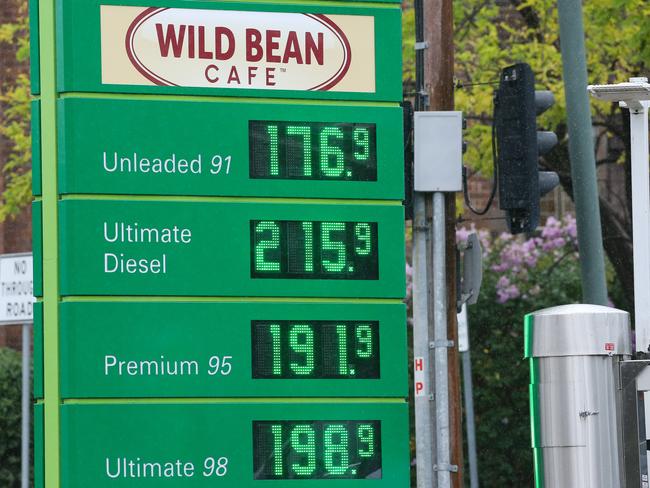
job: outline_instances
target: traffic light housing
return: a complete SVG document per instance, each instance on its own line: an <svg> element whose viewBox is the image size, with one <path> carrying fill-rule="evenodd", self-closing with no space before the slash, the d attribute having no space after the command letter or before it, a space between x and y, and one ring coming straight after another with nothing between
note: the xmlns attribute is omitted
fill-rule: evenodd
<svg viewBox="0 0 650 488"><path fill-rule="evenodd" d="M495 94L495 115L494 120L500 208L505 210L508 229L513 234L533 231L539 223L540 213L539 198L554 188L559 182L558 176L555 172L539 171L538 158L553 148L557 143L557 137L555 133L547 131L538 131L536 117L554 104L553 94L549 91L536 91L534 75L529 65L525 63L519 63L502 70L498 89Z"/></svg>

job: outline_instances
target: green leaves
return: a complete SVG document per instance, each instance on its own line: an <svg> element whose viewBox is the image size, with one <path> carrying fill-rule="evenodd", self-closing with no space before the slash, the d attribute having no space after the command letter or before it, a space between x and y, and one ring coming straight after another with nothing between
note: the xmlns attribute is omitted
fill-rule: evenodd
<svg viewBox="0 0 650 488"><path fill-rule="evenodd" d="M484 0L459 0L454 3L455 71L457 79L465 87L456 90L455 97L456 108L465 112L469 122L468 142L469 148L464 160L469 167L489 178L491 170L490 126L492 122L492 95L494 87L489 85L467 86L473 83L497 82L501 68L519 61L529 62L534 72L540 89L549 89L555 94L556 104L538 120L550 131L565 123L566 118L557 8L554 0L510 0L496 3ZM589 77L590 83L604 83L621 81L647 71L650 60L650 24L644 20L650 18L650 3L645 0L592 0L584 3L584 19ZM403 29L404 45L404 81L409 87L415 78L414 53L414 11L410 2L405 8ZM607 128L619 120L611 117L611 103L594 101L592 105L595 124Z"/></svg>
<svg viewBox="0 0 650 488"><path fill-rule="evenodd" d="M25 74L16 74L12 72L4 78L8 80L0 89L0 100L3 110L3 117L0 127L0 134L7 138L10 144L10 149L7 160L3 162L2 169L5 181L4 190L0 197L0 222L17 215L31 202L31 139L30 122L31 114L30 105L31 101L29 77ZM25 62L29 56L28 20L24 3L19 10L20 19L15 23L0 24L0 44L7 44L15 47L16 58L18 62Z"/></svg>
<svg viewBox="0 0 650 488"><path fill-rule="evenodd" d="M19 353L6 348L0 348L0 485L4 488L18 488L20 484L21 455L21 357Z"/></svg>
<svg viewBox="0 0 650 488"><path fill-rule="evenodd" d="M414 86L415 82L415 10L411 7L406 7L403 11L403 16L402 20L403 32L402 54L403 62L403 80L406 85L410 86Z"/></svg>

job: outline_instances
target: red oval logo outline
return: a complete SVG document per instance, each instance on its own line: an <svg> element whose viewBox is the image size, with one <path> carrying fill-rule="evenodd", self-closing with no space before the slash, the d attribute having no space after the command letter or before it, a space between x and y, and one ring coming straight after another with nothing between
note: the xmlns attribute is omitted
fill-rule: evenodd
<svg viewBox="0 0 650 488"><path fill-rule="evenodd" d="M125 38L125 47L127 55L132 64L140 74L153 83L158 86L181 86L163 78L152 71L140 60L135 51L134 40L136 34L139 28L147 21L154 16L164 11L172 9L171 7L148 7L135 18L128 28ZM352 55L350 44L345 34L340 27L324 14L304 14L300 14L318 22L327 28L339 41L343 50L343 59L341 64L335 73L327 80L313 87L307 89L304 91L328 91L339 83L346 75L351 63Z"/></svg>

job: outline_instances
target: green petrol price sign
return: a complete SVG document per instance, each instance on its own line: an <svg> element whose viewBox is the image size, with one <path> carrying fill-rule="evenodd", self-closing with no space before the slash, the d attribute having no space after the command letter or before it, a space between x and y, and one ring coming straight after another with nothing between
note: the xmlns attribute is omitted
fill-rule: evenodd
<svg viewBox="0 0 650 488"><path fill-rule="evenodd" d="M401 97L401 14L398 4L375 9L361 4L272 3L214 3L167 0L164 6L147 0L129 0L114 4L107 0L62 0L58 3L63 25L56 38L62 51L57 88L62 92L92 92L194 94L216 96L265 97L399 101Z"/></svg>
<svg viewBox="0 0 650 488"><path fill-rule="evenodd" d="M284 404L271 402L260 404L180 404L66 405L62 407L63 442L62 461L63 480L67 488L106 487L158 487L164 484L171 487L189 487L294 486L300 488L324 483L335 488L348 488L361 485L381 488L406 487L409 481L408 430L402 419L407 413L407 405L368 403L327 405L322 403Z"/></svg>
<svg viewBox="0 0 650 488"><path fill-rule="evenodd" d="M60 217L63 227L60 237L62 267L60 292L64 295L125 295L363 297L402 297L405 285L403 233L403 207L394 205L341 205L270 203L84 200L65 200L60 203Z"/></svg>
<svg viewBox="0 0 650 488"><path fill-rule="evenodd" d="M289 104L232 101L122 100L87 98L66 98L59 102L59 155L62 162L59 174L60 191L65 194L86 193L104 194L290 197L375 199L403 199L402 136L402 111L397 107L326 105L305 102Z"/></svg>
<svg viewBox="0 0 650 488"><path fill-rule="evenodd" d="M401 65L401 6L397 1L209 2L190 0L34 0L32 43L34 158L33 162L35 287L34 383L36 399L35 488L259 487L406 488L409 484L408 383L405 310L404 173Z"/></svg>
<svg viewBox="0 0 650 488"><path fill-rule="evenodd" d="M62 324L61 358L62 394L63 398L264 397L291 397L297 392L304 396L323 397L404 397L407 389L406 363L397 360L403 351L394 345L406 343L404 304L229 302L155 302L65 302L60 305Z"/></svg>

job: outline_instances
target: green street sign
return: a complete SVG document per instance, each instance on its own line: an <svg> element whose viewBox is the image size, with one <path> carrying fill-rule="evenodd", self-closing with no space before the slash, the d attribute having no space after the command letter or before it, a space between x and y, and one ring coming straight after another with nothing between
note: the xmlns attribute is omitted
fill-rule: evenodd
<svg viewBox="0 0 650 488"><path fill-rule="evenodd" d="M62 485L68 488L92 488L201 487L287 487L306 488L326 485L333 488L350 488L360 486L383 488L405 487L409 485L410 472L407 404L403 402L383 403L248 403L230 404L216 403L126 404L92 405L68 404L61 407L62 427Z"/></svg>
<svg viewBox="0 0 650 488"><path fill-rule="evenodd" d="M224 302L119 302L67 302L60 305L62 394L63 398L264 397L292 397L298 392L305 397L405 397L407 392L405 308L403 304Z"/></svg>
<svg viewBox="0 0 650 488"><path fill-rule="evenodd" d="M65 200L60 203L61 295L265 296L292 297L372 297L401 298L405 292L403 207L395 205L357 205L259 202L86 200Z"/></svg>
<svg viewBox="0 0 650 488"><path fill-rule="evenodd" d="M404 192L402 136L402 110L397 107L326 105L311 103L278 104L236 100L214 101L123 100L84 98L66 98L59 101L59 159L64 162L59 169L59 191L64 194L85 193L105 194L231 196L381 199L402 199ZM129 124L124 123L124 113L129 113Z"/></svg>
<svg viewBox="0 0 650 488"><path fill-rule="evenodd" d="M300 4L207 2L127 0L118 3L101 0L59 0L59 14L62 21L57 37L62 52L57 67L59 92L187 94L218 96L301 98L389 101L398 102L402 100L401 66L401 11L399 5L365 6L306 3Z"/></svg>

